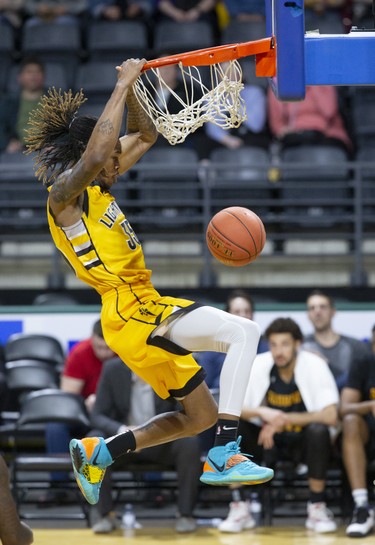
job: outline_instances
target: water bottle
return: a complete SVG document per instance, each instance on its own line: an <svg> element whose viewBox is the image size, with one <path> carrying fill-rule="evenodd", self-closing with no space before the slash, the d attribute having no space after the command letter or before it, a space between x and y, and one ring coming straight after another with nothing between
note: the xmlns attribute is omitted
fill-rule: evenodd
<svg viewBox="0 0 375 545"><path fill-rule="evenodd" d="M252 493L250 497L250 509L252 514L257 514L261 513L262 509L262 505L260 501L259 502L259 497L257 493Z"/></svg>
<svg viewBox="0 0 375 545"><path fill-rule="evenodd" d="M136 519L134 511L132 504L127 503L125 506L124 512L122 516L122 528L125 529L129 530L130 529L134 529L136 524Z"/></svg>

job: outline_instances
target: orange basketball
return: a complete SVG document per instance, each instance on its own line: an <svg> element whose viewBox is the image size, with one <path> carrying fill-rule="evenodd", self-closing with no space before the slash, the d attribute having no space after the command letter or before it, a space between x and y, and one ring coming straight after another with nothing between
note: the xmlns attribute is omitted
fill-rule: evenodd
<svg viewBox="0 0 375 545"><path fill-rule="evenodd" d="M208 225L206 232L206 241L211 254L220 262L228 266L241 267L255 260L263 249L266 239L266 232L262 220L252 211L242 207L234 206L222 210L212 217Z"/></svg>

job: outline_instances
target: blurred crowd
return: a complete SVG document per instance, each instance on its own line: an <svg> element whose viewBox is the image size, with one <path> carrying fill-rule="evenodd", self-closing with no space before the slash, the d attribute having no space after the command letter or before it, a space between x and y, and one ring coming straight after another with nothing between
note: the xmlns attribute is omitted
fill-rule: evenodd
<svg viewBox="0 0 375 545"><path fill-rule="evenodd" d="M0 5L0 23L12 29L14 45L9 66L4 61L0 76L0 152L16 152L23 149L24 134L30 111L34 109L42 95L49 86L87 90L95 87L95 81L86 79L88 67L98 60L97 51L91 51L88 37L90 26L98 22L136 21L145 28L146 46L140 53L150 58L175 52L177 48L158 50L156 35L158 26L167 20L176 25L203 21L210 30L212 46L227 42L224 37L230 27L237 24L243 29L256 29L260 36L264 36L264 2L257 0L228 1L208 0L40 0L23 0L11 1L1 0ZM241 95L246 104L248 120L237 129L225 131L211 123L201 128L183 144L196 150L200 159L208 158L213 149L220 148L235 149L245 146L257 146L266 149L275 141L283 147L314 143L341 147L349 159L353 158L357 146L352 109L352 93L349 88L319 87L307 88L306 100L296 103L281 103L274 98L265 78L256 78L253 59L242 59L244 88ZM322 1L314 0L305 4L305 30L319 28L321 32L346 32L353 24L369 26L371 3L344 0ZM42 24L77 26L82 37L78 53L79 61L76 66L73 61L57 66L62 60L58 56L55 60L41 52L31 55L24 47L25 31L38 33ZM91 92L84 113L100 114L113 82L108 82L108 90L103 89L106 76L97 69L98 93ZM171 66L162 74L174 94L182 98L184 90L177 66ZM165 106L172 114L180 106L171 93L166 93ZM165 145L166 141L160 137L157 145ZM112 43L112 54L117 44ZM86 73L81 69L86 64ZM112 65L116 62L113 54Z"/></svg>

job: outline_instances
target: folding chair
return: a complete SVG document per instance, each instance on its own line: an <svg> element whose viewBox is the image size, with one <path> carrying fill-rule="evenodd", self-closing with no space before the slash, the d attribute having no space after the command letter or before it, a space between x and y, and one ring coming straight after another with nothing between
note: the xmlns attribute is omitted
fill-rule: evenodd
<svg viewBox="0 0 375 545"><path fill-rule="evenodd" d="M36 334L18 333L11 336L6 343L4 349L5 361L15 361L29 358L36 359L46 362L60 369L63 367L65 356L63 349L57 338L47 334Z"/></svg>
<svg viewBox="0 0 375 545"><path fill-rule="evenodd" d="M251 208L256 213L262 216L269 213L272 202L274 187L269 181L267 175L270 164L269 156L267 151L258 147L244 146L234 150L217 148L210 155L212 166L211 172L212 178L212 195L215 212L227 206L236 205Z"/></svg>
<svg viewBox="0 0 375 545"><path fill-rule="evenodd" d="M91 423L82 397L78 395L61 391L57 389L44 389L27 394L23 399L20 409L20 415L13 432L13 454L10 466L15 499L22 518L29 519L72 519L85 520L89 527L89 508L78 489L73 475L70 457L69 453L56 455L26 453L19 448L19 438L26 432L36 426L44 426L48 423L55 422L64 423L71 426L79 426L87 432ZM63 471L68 473L69 477L64 483L58 482L56 487L72 490L76 493L77 501L81 508L80 512L70 511L44 514L39 511L25 511L22 507L29 498L29 493L33 490L43 490L49 485L53 486L53 482L48 478L51 471ZM33 478L27 478L27 474L32 474Z"/></svg>

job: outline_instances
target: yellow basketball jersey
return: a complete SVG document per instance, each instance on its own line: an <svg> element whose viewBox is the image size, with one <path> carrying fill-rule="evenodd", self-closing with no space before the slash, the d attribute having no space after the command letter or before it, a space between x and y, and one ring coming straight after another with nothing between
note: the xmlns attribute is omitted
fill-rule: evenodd
<svg viewBox="0 0 375 545"><path fill-rule="evenodd" d="M47 213L50 230L56 247L61 251L73 268L78 277L98 291L102 297L102 305L101 319L104 337L108 345L131 369L152 386L156 393L163 398L185 396L204 380L204 373L189 352L179 347L175 348L166 340L161 347L151 336L155 329L178 309L194 309L193 301L177 298L160 296L151 283L151 271L146 269L142 248L132 228L115 201L113 196L106 192L102 192L99 186L89 186L84 193L83 212L79 221L68 228L57 227L47 203Z"/></svg>
<svg viewBox="0 0 375 545"><path fill-rule="evenodd" d="M57 226L47 204L47 212L50 231L55 244L73 268L78 278L95 288L100 294L117 287L140 282L147 286L151 276L151 271L146 268L141 244L125 216L110 193L102 192L99 186L94 185L87 188L84 193L83 212L80 221L68 228L62 228Z"/></svg>

